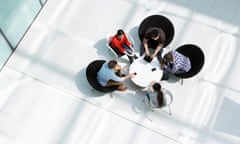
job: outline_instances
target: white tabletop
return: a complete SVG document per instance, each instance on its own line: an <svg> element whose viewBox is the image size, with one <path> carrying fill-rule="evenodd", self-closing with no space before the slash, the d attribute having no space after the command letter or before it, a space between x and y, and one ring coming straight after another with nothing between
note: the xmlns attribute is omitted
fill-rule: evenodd
<svg viewBox="0 0 240 144"><path fill-rule="evenodd" d="M143 58L144 57L141 57L139 58L133 62L130 66L129 72L131 73L135 73L136 71L137 75L133 78L131 79L135 84L141 87L145 87L149 86L152 81L160 81L161 77L162 79L163 72L160 68L160 64L157 59L158 58L154 58L151 62L151 63L146 62Z"/></svg>

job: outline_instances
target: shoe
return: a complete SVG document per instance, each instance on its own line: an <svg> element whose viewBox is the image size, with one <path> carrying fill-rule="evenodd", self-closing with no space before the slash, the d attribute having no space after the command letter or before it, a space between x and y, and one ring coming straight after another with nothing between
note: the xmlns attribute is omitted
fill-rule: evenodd
<svg viewBox="0 0 240 144"><path fill-rule="evenodd" d="M134 63L133 62L133 58L130 58L129 61L130 64Z"/></svg>
<svg viewBox="0 0 240 144"><path fill-rule="evenodd" d="M134 54L134 59L138 59L139 58L135 55Z"/></svg>

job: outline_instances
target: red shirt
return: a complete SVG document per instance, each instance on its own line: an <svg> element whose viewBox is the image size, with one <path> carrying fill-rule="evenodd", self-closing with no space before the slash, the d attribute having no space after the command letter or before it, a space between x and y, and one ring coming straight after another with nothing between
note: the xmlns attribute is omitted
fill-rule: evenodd
<svg viewBox="0 0 240 144"><path fill-rule="evenodd" d="M111 39L111 47L113 48L117 48L123 55L125 51L125 50L123 46L124 44L129 47L131 46L131 44L128 39L126 35L124 33L122 39L119 40L117 37L117 35L113 36Z"/></svg>

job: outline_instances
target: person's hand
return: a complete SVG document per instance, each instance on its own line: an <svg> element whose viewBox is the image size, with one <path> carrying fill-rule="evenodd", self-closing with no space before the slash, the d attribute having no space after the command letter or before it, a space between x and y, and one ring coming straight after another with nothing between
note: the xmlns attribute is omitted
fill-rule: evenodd
<svg viewBox="0 0 240 144"><path fill-rule="evenodd" d="M161 64L160 67L163 71L165 67L164 68L164 64Z"/></svg>
<svg viewBox="0 0 240 144"><path fill-rule="evenodd" d="M134 78L136 75L136 73L131 73L130 76L130 78Z"/></svg>
<svg viewBox="0 0 240 144"><path fill-rule="evenodd" d="M125 72L129 72L129 68L125 67L121 69L123 70L121 71Z"/></svg>
<svg viewBox="0 0 240 144"><path fill-rule="evenodd" d="M151 55L150 58L152 59L156 56L153 55Z"/></svg>

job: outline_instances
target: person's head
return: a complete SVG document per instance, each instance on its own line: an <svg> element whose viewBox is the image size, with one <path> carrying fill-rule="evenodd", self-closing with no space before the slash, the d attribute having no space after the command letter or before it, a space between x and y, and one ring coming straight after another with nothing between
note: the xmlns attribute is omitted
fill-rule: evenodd
<svg viewBox="0 0 240 144"><path fill-rule="evenodd" d="M145 34L146 37L152 39L156 41L159 41L161 43L165 43L165 38L166 40L165 35L165 34L163 30L159 28L155 27L151 27L148 29L147 30Z"/></svg>
<svg viewBox="0 0 240 144"><path fill-rule="evenodd" d="M124 35L124 31L122 29L118 29L120 30L117 30L117 34L116 35L118 39L122 39L123 35Z"/></svg>
<svg viewBox="0 0 240 144"><path fill-rule="evenodd" d="M111 60L108 62L108 66L111 70L112 69L116 71L120 69L121 69L121 67L117 62L116 60Z"/></svg>
<svg viewBox="0 0 240 144"><path fill-rule="evenodd" d="M157 82L153 84L152 87L154 91L159 91L157 92L161 91L161 87L160 83L157 83Z"/></svg>
<svg viewBox="0 0 240 144"><path fill-rule="evenodd" d="M172 52L168 52L168 53L164 55L163 60L164 63L173 63L173 56Z"/></svg>
<svg viewBox="0 0 240 144"><path fill-rule="evenodd" d="M150 33L150 37L154 40L158 40L160 35L159 32L160 31L156 29L152 29Z"/></svg>
<svg viewBox="0 0 240 144"><path fill-rule="evenodd" d="M108 62L108 66L111 70L112 69L117 65L117 61L115 60L111 60Z"/></svg>

